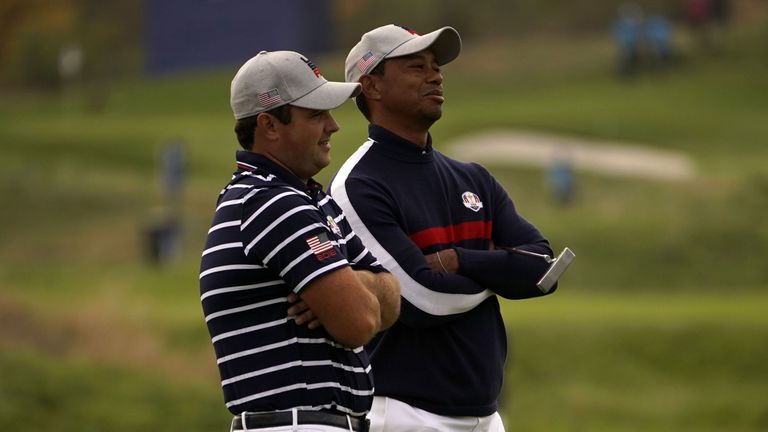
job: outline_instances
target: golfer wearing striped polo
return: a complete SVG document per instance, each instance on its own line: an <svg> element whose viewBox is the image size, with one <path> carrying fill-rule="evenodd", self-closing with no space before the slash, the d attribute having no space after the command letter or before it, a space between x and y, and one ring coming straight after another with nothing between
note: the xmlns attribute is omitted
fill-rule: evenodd
<svg viewBox="0 0 768 432"><path fill-rule="evenodd" d="M261 52L243 65L231 83L231 104L236 120L235 131L243 150L237 152L235 173L220 194L202 257L200 279L201 302L219 366L226 406L234 415L232 430L367 431L366 415L370 409L374 390L368 356L362 346L397 319L399 312L399 285L357 238L339 207L311 177L330 163L330 136L339 129L329 111L359 93L359 84L327 82L313 62L297 52Z"/></svg>

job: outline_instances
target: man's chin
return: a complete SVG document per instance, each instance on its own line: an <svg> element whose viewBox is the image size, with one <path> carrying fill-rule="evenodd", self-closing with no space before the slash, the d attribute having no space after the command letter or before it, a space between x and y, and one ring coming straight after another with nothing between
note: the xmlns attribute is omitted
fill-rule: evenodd
<svg viewBox="0 0 768 432"><path fill-rule="evenodd" d="M325 168L329 166L331 162L330 158L326 159L324 159L318 162L317 166L318 170L318 172Z"/></svg>
<svg viewBox="0 0 768 432"><path fill-rule="evenodd" d="M430 126L439 120L442 116L442 110L431 110L433 111L426 112L422 117L425 123L429 126Z"/></svg>

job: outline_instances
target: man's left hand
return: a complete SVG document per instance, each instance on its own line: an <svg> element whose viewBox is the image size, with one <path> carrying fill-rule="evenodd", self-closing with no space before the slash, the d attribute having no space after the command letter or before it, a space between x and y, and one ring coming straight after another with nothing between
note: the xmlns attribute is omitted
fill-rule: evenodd
<svg viewBox="0 0 768 432"><path fill-rule="evenodd" d="M445 249L431 254L425 255L426 260L432 271L440 273L457 273L459 268L459 264L457 255L454 249L450 248L451 249Z"/></svg>

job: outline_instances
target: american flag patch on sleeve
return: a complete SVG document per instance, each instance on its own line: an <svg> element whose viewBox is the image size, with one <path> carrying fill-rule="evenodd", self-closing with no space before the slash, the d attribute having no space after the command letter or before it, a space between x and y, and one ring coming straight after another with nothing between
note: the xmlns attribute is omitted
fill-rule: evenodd
<svg viewBox="0 0 768 432"><path fill-rule="evenodd" d="M326 232L323 232L306 239L306 242L317 258L321 261L336 255L335 249Z"/></svg>

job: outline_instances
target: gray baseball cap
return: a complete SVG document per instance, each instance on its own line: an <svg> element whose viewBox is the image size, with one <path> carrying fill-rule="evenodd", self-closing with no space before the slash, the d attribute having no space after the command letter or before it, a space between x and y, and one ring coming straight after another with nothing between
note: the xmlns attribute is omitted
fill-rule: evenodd
<svg viewBox="0 0 768 432"><path fill-rule="evenodd" d="M337 107L360 92L360 85L356 83L330 82L325 79L317 66L300 53L288 51L261 52L249 60L240 68L232 81L230 104L236 120L247 117L287 104L310 109L329 110Z"/></svg>
<svg viewBox="0 0 768 432"><path fill-rule="evenodd" d="M347 56L345 63L345 77L347 82L358 82L361 76L368 73L384 59L414 54L428 48L433 52L439 65L447 64L453 60L459 55L461 48L461 40L457 31L451 27L444 27L424 35L419 35L413 30L393 24L389 24L372 30L364 34L358 44L354 46Z"/></svg>

